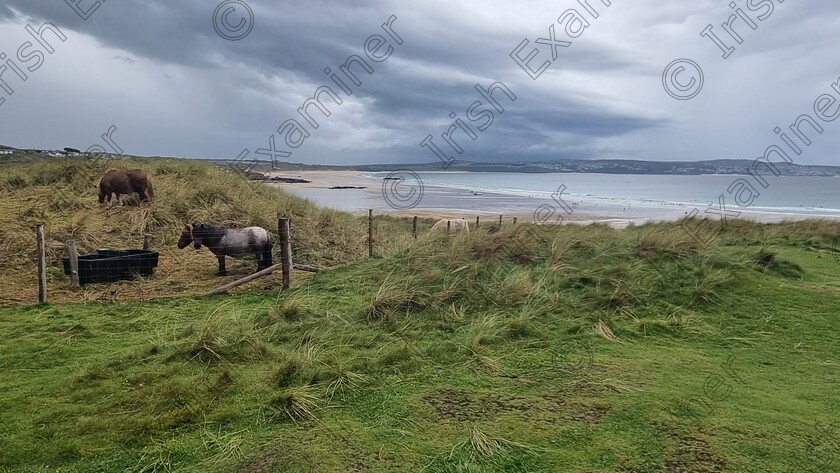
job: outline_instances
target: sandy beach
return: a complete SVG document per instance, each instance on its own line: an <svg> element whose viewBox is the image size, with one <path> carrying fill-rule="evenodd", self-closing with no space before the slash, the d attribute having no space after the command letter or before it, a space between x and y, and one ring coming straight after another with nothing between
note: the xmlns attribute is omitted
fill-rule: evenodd
<svg viewBox="0 0 840 473"><path fill-rule="evenodd" d="M408 217L435 218L464 218L472 222L478 216L483 222L497 221L501 214L506 222L515 218L520 222L534 222L536 212L542 212L544 221L557 221L562 216L562 222L587 223L600 222L619 227L653 221L671 221L684 219L694 207L688 204L673 202L646 202L642 204L613 204L593 199L576 201L567 198L570 212L565 211L557 201L545 197L525 195L515 195L485 191L478 193L472 190L423 184L420 202L401 202L385 198L386 193L394 194L394 185L389 186L381 178L363 171L295 171L270 173L270 177L297 178L312 181L307 183L273 183L269 184L311 200L320 205L360 215L372 209L378 214ZM740 217L767 223L814 218L837 218L837 215L826 214L800 213L793 209L783 211L740 209ZM399 192L408 195L413 185L408 180L405 184L398 184ZM337 186L358 187L354 189L330 189Z"/></svg>
<svg viewBox="0 0 840 473"><path fill-rule="evenodd" d="M312 181L308 183L275 183L269 184L312 200L319 204L361 215L367 213L368 209L374 209L377 213L403 217L438 218L464 218L472 221L477 217L489 221L497 220L501 214L506 221L514 218L525 223L534 217L534 210L547 203L528 201L529 207L520 210L512 209L500 213L489 206L485 209L429 206L424 205L408 208L394 208L388 205L383 196L383 181L379 178L372 178L360 171L298 171L294 172L269 173L271 177L296 178ZM457 203L459 198L476 196L449 188L427 186L425 191L447 194L450 202ZM576 212L566 216L565 221L604 221L592 215ZM516 201L525 199L497 194L486 194L491 198ZM351 187L364 187L364 189L330 189L337 186Z"/></svg>
<svg viewBox="0 0 840 473"><path fill-rule="evenodd" d="M309 188L318 189L327 189L334 186L353 186L370 187L373 180L362 177L362 173L357 171L295 171L293 172L275 172L269 173L269 177L298 178L312 181L309 183L299 183L291 184L281 183L280 186L286 189L305 189Z"/></svg>

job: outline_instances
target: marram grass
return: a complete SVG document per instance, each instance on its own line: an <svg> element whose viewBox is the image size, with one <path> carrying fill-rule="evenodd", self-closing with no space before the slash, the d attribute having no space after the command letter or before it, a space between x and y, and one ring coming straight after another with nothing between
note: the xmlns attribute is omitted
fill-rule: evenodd
<svg viewBox="0 0 840 473"><path fill-rule="evenodd" d="M150 206L100 210L92 193L81 193L71 203L53 203L44 183L64 182L51 163L18 164L1 184L3 244L12 248L0 317L0 471L393 472L747 472L824 471L838 456L829 426L838 410L836 352L840 306L840 267L831 247L840 232L837 222L815 221L766 225L734 220L711 247L700 247L675 223L652 224L618 230L601 225L553 227L543 242L516 239L512 226L493 236L480 230L447 239L424 234L416 241L395 236L410 235L410 221L378 219L383 241L376 258L366 259L365 219L323 210L287 194L223 191L238 185L204 163L150 161L124 163L150 167L175 198ZM178 232L169 225L191 218L270 225L278 208L291 212L299 260L327 268L282 292L270 277L232 295L198 298L189 297L215 282L213 259L165 249L157 277L71 292L62 276L51 272L53 304L34 305L30 223L43 219L51 230L53 259L61 254L63 239L71 236L86 247L134 245L136 232L150 229L170 244Z"/></svg>

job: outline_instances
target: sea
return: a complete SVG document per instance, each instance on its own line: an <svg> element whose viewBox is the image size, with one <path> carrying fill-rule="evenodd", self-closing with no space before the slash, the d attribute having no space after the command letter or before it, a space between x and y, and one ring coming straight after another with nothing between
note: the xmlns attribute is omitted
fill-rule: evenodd
<svg viewBox="0 0 840 473"><path fill-rule="evenodd" d="M650 220L670 220L694 213L720 213L722 195L723 204L730 216L739 211L743 216L765 221L781 220L789 217L840 218L840 177L763 176L768 185L766 189L756 183L753 177L732 175L629 175L585 173L436 172L402 173L403 181L382 181L390 173L367 173L361 175L371 181L370 192L335 194L335 190L324 193L310 193L306 196L320 204L343 210L380 209L446 209L516 215L529 214L548 204L560 212L563 207L597 219ZM749 206L738 204L729 189L740 178L752 184L759 194Z"/></svg>

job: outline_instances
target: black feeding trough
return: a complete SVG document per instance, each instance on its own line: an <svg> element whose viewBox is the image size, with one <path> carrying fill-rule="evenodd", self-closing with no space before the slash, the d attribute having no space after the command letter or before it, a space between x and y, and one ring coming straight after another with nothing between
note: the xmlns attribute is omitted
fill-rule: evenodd
<svg viewBox="0 0 840 473"><path fill-rule="evenodd" d="M78 271L80 284L112 282L127 279L132 279L138 276L151 276L158 264L159 253L154 251L138 249L117 250L107 249L99 249L94 253L78 256ZM71 275L69 257L63 257L62 261L65 274Z"/></svg>

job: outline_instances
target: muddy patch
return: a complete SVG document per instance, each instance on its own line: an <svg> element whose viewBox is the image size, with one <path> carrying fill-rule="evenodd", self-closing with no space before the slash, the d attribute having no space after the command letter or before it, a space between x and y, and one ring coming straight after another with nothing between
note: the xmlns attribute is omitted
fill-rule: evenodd
<svg viewBox="0 0 840 473"><path fill-rule="evenodd" d="M476 417L477 413L476 403L470 394L464 391L455 389L443 389L435 393L424 396L423 400L430 404L435 410L439 419L468 420Z"/></svg>
<svg viewBox="0 0 840 473"><path fill-rule="evenodd" d="M566 420L577 422L584 422L588 424L596 424L609 412L609 408L606 406L596 406L574 405L575 412L565 417Z"/></svg>
<svg viewBox="0 0 840 473"><path fill-rule="evenodd" d="M437 418L461 421L467 421L496 416L502 414L519 414L538 422L545 421L554 424L559 421L580 422L591 424L598 423L610 410L608 406L599 405L571 404L566 402L566 396L558 395L543 396L538 398L528 398L512 395L502 395L494 393L473 393L460 389L446 388L426 395L422 399L433 407Z"/></svg>
<svg viewBox="0 0 840 473"><path fill-rule="evenodd" d="M269 473L277 471L290 471L313 472L315 467L312 459L304 453L287 451L270 450L261 453L251 458L240 464L236 471L240 473Z"/></svg>
<svg viewBox="0 0 840 473"><path fill-rule="evenodd" d="M726 471L726 461L712 453L710 444L702 439L690 434L676 433L670 426L657 422L652 422L651 426L656 430L669 438L671 445L664 451L657 452L664 458L663 466L655 471L663 473L717 473ZM625 468L618 470L622 473L641 473L651 471L647 469Z"/></svg>
<svg viewBox="0 0 840 473"><path fill-rule="evenodd" d="M490 394L483 397L482 402L487 409L494 412L525 412L535 407L535 400L521 397Z"/></svg>
<svg viewBox="0 0 840 473"><path fill-rule="evenodd" d="M675 453L665 463L665 473L714 473L723 472L726 464L724 460L713 455L708 443L701 439L687 435L675 437L678 442L678 447Z"/></svg>
<svg viewBox="0 0 840 473"><path fill-rule="evenodd" d="M521 397L493 394L474 394L460 389L446 388L424 396L423 400L430 404L435 410L438 419L449 419L463 421L472 420L495 415L506 412L524 412L534 408L534 400Z"/></svg>
<svg viewBox="0 0 840 473"><path fill-rule="evenodd" d="M663 468L654 470L660 473L720 473L726 471L726 465L725 461L714 456L710 451L709 445L702 440L689 436L678 438L680 443L676 451L665 462ZM621 473L647 473L653 470L648 469L629 468L624 468L617 470Z"/></svg>

